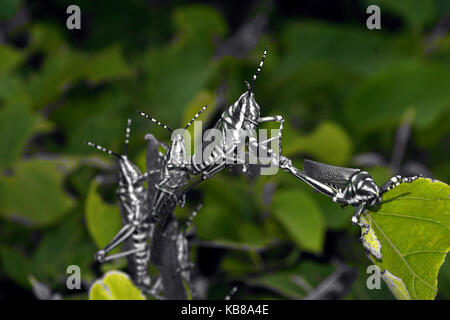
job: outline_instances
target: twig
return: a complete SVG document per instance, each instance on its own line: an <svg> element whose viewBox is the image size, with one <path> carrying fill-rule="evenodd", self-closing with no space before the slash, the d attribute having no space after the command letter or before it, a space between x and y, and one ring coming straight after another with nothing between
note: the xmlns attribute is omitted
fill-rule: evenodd
<svg viewBox="0 0 450 320"><path fill-rule="evenodd" d="M195 240L191 240L190 244L195 245L206 247L223 249L234 250L249 251L259 253L268 249L281 243L281 241L274 241L272 242L268 245L263 247L259 247L247 245L234 244L228 243L224 243L212 241Z"/></svg>
<svg viewBox="0 0 450 320"><path fill-rule="evenodd" d="M394 147L392 153L390 164L389 166L393 172L395 174L399 172L402 159L403 158L407 143L409 139L411 130L411 122L413 118L413 114L407 113L403 118L399 127L396 134Z"/></svg>
<svg viewBox="0 0 450 320"><path fill-rule="evenodd" d="M450 13L446 13L443 17L435 26L432 31L430 35L425 39L425 53L428 54L432 53L437 47L436 43L442 38L444 37L450 28Z"/></svg>
<svg viewBox="0 0 450 320"><path fill-rule="evenodd" d="M317 300L334 299L338 299L346 294L352 283L356 278L357 272L355 268L351 268L345 265L338 265L335 271L304 297L303 300Z"/></svg>

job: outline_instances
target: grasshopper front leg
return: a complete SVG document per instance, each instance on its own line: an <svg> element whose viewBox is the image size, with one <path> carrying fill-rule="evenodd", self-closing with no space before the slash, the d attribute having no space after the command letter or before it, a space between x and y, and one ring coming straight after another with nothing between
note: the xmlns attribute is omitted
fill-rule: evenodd
<svg viewBox="0 0 450 320"><path fill-rule="evenodd" d="M279 131L277 139L279 140L279 153L282 154L282 149L281 140L284 123L284 121L285 121L283 116L277 115L279 116L272 116L262 117L257 120L257 123L270 122L279 122L280 124ZM272 140L274 140L274 138L271 138L264 142L266 143Z"/></svg>
<svg viewBox="0 0 450 320"><path fill-rule="evenodd" d="M366 202L362 202L362 203L358 205L353 216L351 220L352 224L357 225L362 228L364 228L364 231L363 236L365 236L369 231L370 226L369 225L362 222L361 219L361 213L362 215L364 211L366 206Z"/></svg>
<svg viewBox="0 0 450 320"><path fill-rule="evenodd" d="M380 187L380 193L382 194L394 188L403 183L410 183L416 180L420 177L423 176L403 177L399 175L395 175L397 176L394 176L388 181Z"/></svg>

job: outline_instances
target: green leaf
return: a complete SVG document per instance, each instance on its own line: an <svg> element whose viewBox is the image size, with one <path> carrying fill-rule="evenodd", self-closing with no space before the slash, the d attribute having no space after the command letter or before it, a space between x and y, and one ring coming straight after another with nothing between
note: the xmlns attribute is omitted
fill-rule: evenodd
<svg viewBox="0 0 450 320"><path fill-rule="evenodd" d="M36 123L37 117L31 113L28 107L20 103L16 104L12 104L0 109L0 169L9 166L21 156L26 143L32 134L33 132L34 124Z"/></svg>
<svg viewBox="0 0 450 320"><path fill-rule="evenodd" d="M438 293L438 299L446 299L446 300L450 299L450 259L446 259L443 265L440 269L439 275L438 288L439 292Z"/></svg>
<svg viewBox="0 0 450 320"><path fill-rule="evenodd" d="M199 4L195 4L177 8L174 13L173 19L180 36L184 41L188 42L192 41L211 40L212 36L219 36L224 34L227 28L223 17L214 8Z"/></svg>
<svg viewBox="0 0 450 320"><path fill-rule="evenodd" d="M348 120L352 123L353 127L359 131L366 131L391 125L396 125L407 110L415 111L415 120L413 124L422 127L429 125L438 118L440 114L450 107L450 71L447 66L416 61L408 61L385 69L362 83L349 100L346 107Z"/></svg>
<svg viewBox="0 0 450 320"><path fill-rule="evenodd" d="M33 272L35 276L47 283L56 282L60 280L61 274L65 273L68 266L73 265L79 266L82 271L81 275L84 280L89 281L93 281L93 276L89 266L94 262L93 259L96 248L87 234L87 231L83 223L83 216L81 211L75 211L61 223L47 230L44 234L38 246L33 253L32 260Z"/></svg>
<svg viewBox="0 0 450 320"><path fill-rule="evenodd" d="M435 1L411 0L398 0L394 1L384 0L371 0L365 2L368 4L375 4L381 7L381 15L383 15L383 12L388 11L398 15L402 17L406 22L409 26L420 31L426 23L430 22L436 15L437 11L436 5Z"/></svg>
<svg viewBox="0 0 450 320"><path fill-rule="evenodd" d="M308 196L304 191L300 190L285 190L276 192L273 199L272 210L274 215L286 230L292 239L299 247L311 252L320 252L323 246L325 231L325 222L322 216L320 208L311 197Z"/></svg>
<svg viewBox="0 0 450 320"><path fill-rule="evenodd" d="M312 190L308 190L308 192L314 199L320 207L323 216L326 222L327 228L334 230L339 230L346 229L351 227L350 221L355 209L351 206L341 208L331 201L329 197L323 195L319 195Z"/></svg>
<svg viewBox="0 0 450 320"><path fill-rule="evenodd" d="M19 251L7 246L0 246L0 260L2 264L2 268L9 277L17 283L26 288L31 287L28 281L28 277L31 271L30 263L26 257L21 253Z"/></svg>
<svg viewBox="0 0 450 320"><path fill-rule="evenodd" d="M334 271L335 267L330 265L306 261L290 269L284 270L269 274L256 278L250 279L249 283L256 286L262 286L277 292L286 297L293 299L302 299L325 279L329 275Z"/></svg>
<svg viewBox="0 0 450 320"><path fill-rule="evenodd" d="M370 208L366 217L374 231L378 240L381 244L382 260L371 258L380 268L382 272L387 270L392 275L402 280L411 299L434 299L437 292L437 275L450 247L450 234L449 230L450 224L450 188L447 184L433 180L421 178L411 183L404 183L387 192L383 196L383 203L379 206Z"/></svg>
<svg viewBox="0 0 450 320"><path fill-rule="evenodd" d="M395 49L391 40L381 33L374 32L365 28L356 28L314 21L307 21L307 22L287 24L285 28L282 32L282 41L286 48L286 53L277 73L284 77L291 75L304 67L311 62L328 62L357 74L367 74L376 71L386 64L401 58L403 54ZM304 77L315 77L311 74L305 74Z"/></svg>
<svg viewBox="0 0 450 320"><path fill-rule="evenodd" d="M341 165L346 163L352 151L352 143L350 138L342 127L332 122L324 121L309 134L292 139L283 150L283 154L288 157L298 153L306 153L312 156L319 161L325 161L332 164Z"/></svg>
<svg viewBox="0 0 450 320"><path fill-rule="evenodd" d="M39 227L49 225L57 221L65 215L75 204L74 199L67 194L63 188L63 183L64 173L60 168L60 164L56 161L40 159L34 159L32 160L22 161L13 166L13 172L12 176L0 176L0 214L7 218L17 221L21 221L32 226Z"/></svg>
<svg viewBox="0 0 450 320"><path fill-rule="evenodd" d="M26 50L32 51L42 51L46 53L51 53L58 49L65 44L65 40L60 28L56 25L48 23L39 22L34 24L30 27L30 43Z"/></svg>
<svg viewBox="0 0 450 320"><path fill-rule="evenodd" d="M32 74L29 83L29 89L33 99L33 104L36 109L40 109L46 106L66 91L78 81L84 77L96 84L100 82L125 77L132 74L122 56L120 46L112 46L101 51L91 54L77 51L66 45L61 45L60 47L49 52L46 57L40 72Z"/></svg>
<svg viewBox="0 0 450 320"><path fill-rule="evenodd" d="M207 106L209 107L194 121L202 121L202 128L204 129L206 125L211 119L215 112L215 104L216 96L214 92L205 90L201 90L196 94L192 100L187 106L185 110L184 115L180 124L180 128L184 128L201 109L202 107ZM188 140L186 132L185 137L186 141L191 141L191 154L195 153L195 145L194 141L200 145L202 137L201 134L195 136L195 123L192 123L187 131L190 135L190 140Z"/></svg>
<svg viewBox="0 0 450 320"><path fill-rule="evenodd" d="M85 207L85 214L88 231L98 248L103 248L110 242L120 229L122 225L120 211L118 205L112 205L105 203L97 191L98 183L96 179L93 179L89 187Z"/></svg>
<svg viewBox="0 0 450 320"><path fill-rule="evenodd" d="M411 298L407 289L401 278L399 278L390 273L388 270L384 270L381 274L382 279L385 281L389 289L398 300L411 300Z"/></svg>
<svg viewBox="0 0 450 320"><path fill-rule="evenodd" d="M11 18L12 18L19 8L22 1L23 0L3 0L0 5L0 19L3 20L7 20ZM1 58L0 61L2 61Z"/></svg>
<svg viewBox="0 0 450 320"><path fill-rule="evenodd" d="M122 55L120 46L115 45L93 54L88 57L89 61L89 66L86 71L86 75L88 80L92 81L93 83L97 83L113 79L126 77L132 74L124 59Z"/></svg>
<svg viewBox="0 0 450 320"><path fill-rule="evenodd" d="M8 46L2 45L0 43L0 75L3 74L17 66L23 59L23 54L19 51L15 49Z"/></svg>
<svg viewBox="0 0 450 320"><path fill-rule="evenodd" d="M64 92L74 83L81 78L86 66L86 59L80 54L64 46L61 46L51 53L47 55L39 73L32 74L29 81L29 90L33 100L33 106L37 109L42 109Z"/></svg>
<svg viewBox="0 0 450 320"><path fill-rule="evenodd" d="M173 113L181 113L185 106L194 99L195 95L206 86L208 80L216 71L218 65L211 60L214 53L213 35L222 35L225 30L225 22L218 12L208 7L201 5L191 5L175 9L174 22L177 32L177 41L158 49L153 48L145 55L142 68L147 77L146 85L147 103L152 109L153 115L157 109L158 119L174 127L179 124L174 120Z"/></svg>
<svg viewBox="0 0 450 320"><path fill-rule="evenodd" d="M91 287L89 293L89 299L92 300L146 300L145 296L142 293L137 287L135 287L129 276L127 274L120 271L110 271L105 274L103 278L94 282Z"/></svg>
<svg viewBox="0 0 450 320"><path fill-rule="evenodd" d="M202 107L207 106L209 107L197 118L197 121L201 121L205 122L210 120L214 114L215 110L215 105L216 95L213 91L205 90L200 90L194 97L191 102L187 106L185 112L180 125L184 127ZM190 127L189 130L192 135L194 131L192 127Z"/></svg>
<svg viewBox="0 0 450 320"><path fill-rule="evenodd" d="M274 239L264 231L264 225L258 224L258 212L256 204L242 179L234 179L222 176L215 176L213 181L206 182L202 187L204 191L203 207L195 218L196 232L199 239L206 240L210 240L227 244L238 247L243 245L252 248L258 248L266 245Z"/></svg>

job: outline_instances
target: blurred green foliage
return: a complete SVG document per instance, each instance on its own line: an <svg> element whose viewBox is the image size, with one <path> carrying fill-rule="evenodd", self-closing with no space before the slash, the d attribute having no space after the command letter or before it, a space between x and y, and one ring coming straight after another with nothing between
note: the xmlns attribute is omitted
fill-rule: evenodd
<svg viewBox="0 0 450 320"><path fill-rule="evenodd" d="M183 126L205 103L211 106L200 120L214 121L217 114L218 88L224 84L227 106L235 101L244 90L243 80L250 80L265 46L270 46L267 59L256 85L255 94L263 115L282 114L286 119L283 143L286 154L294 159L298 168L305 157L337 165L355 166L354 155L376 151L387 162L369 170L380 184L394 173L387 165L395 144L396 129L406 115L414 115L403 161L415 161L427 168L437 180L449 181L450 169L448 146L450 109L450 35L438 39L433 52L426 52L426 38L436 24L450 8L445 1L378 1L382 12L382 30L367 30L364 21L354 17L340 23L321 17L288 15L280 8L256 8L248 14L250 19L259 9L270 18L267 32L261 36L255 48L243 58L229 57L216 59L217 44L234 35L236 29L220 6L178 3L153 5L143 1L77 1L82 13L82 30L67 30L65 9L73 0L33 2L13 0L0 3L0 19L11 28L2 27L0 53L0 266L1 298L8 297L8 288L23 287L23 294L30 290L28 278L32 276L62 293L87 298L86 290L69 293L65 288L66 267L72 264L80 265L83 283L88 283L102 274L93 258L94 253L108 241L119 227L118 212L115 202L114 162L86 146L83 141L91 140L118 152L122 150L127 116L134 118L131 135L130 157L144 169L145 133L150 132L166 143L169 138L166 132L134 116L138 108L172 127ZM366 286L368 260L357 238L359 230L350 224L351 208L340 208L282 171L274 176L249 177L224 172L203 184L188 197L188 207L176 211L184 219L198 201L205 204L195 220L197 244L192 245L192 257L200 273L209 277L209 297L224 297L232 281L242 288L236 296L243 298L300 298L334 271L336 260L357 268L359 273L345 299L392 299L384 283L381 290L368 290ZM438 277L439 299L450 299L450 265L447 260ZM25 22L12 24L22 9L27 11ZM302 287L291 276L302 278L307 285ZM364 17L367 2L361 0L360 9ZM95 180L97 175L103 175L102 184Z"/></svg>

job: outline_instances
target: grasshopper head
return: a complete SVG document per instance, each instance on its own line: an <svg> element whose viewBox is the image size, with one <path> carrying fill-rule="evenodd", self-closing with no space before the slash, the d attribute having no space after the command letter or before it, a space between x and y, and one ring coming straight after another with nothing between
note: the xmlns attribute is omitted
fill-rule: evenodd
<svg viewBox="0 0 450 320"><path fill-rule="evenodd" d="M257 121L260 117L260 108L258 104L255 99L253 91L247 91L241 95L239 99L235 102L233 110L233 116L235 119L236 123L241 124L241 127L246 130L255 128L257 124Z"/></svg>
<svg viewBox="0 0 450 320"><path fill-rule="evenodd" d="M129 186L133 185L138 181L141 176L141 172L138 167L129 160L126 155L122 155L119 159L119 183L125 184Z"/></svg>
<svg viewBox="0 0 450 320"><path fill-rule="evenodd" d="M168 164L169 167L182 167L188 163L188 159L185 142L183 134L179 133L181 134L176 134L173 140L172 141L172 145L170 151L170 156L167 164Z"/></svg>

